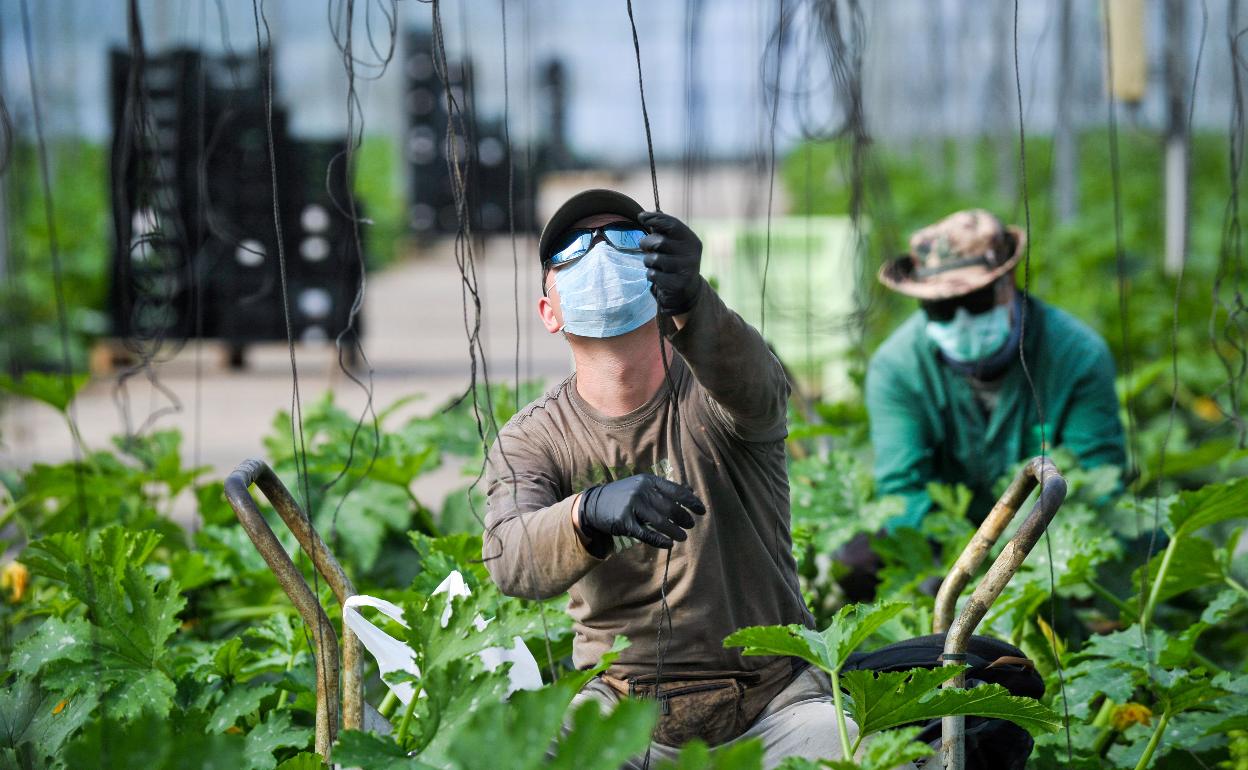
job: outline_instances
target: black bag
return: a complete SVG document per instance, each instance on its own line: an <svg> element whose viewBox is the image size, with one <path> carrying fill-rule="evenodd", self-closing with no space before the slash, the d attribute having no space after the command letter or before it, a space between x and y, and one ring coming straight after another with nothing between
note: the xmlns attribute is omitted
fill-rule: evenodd
<svg viewBox="0 0 1248 770"><path fill-rule="evenodd" d="M1041 699L1045 690L1043 680L1030 660L1017 647L990 637L973 635L968 643L966 682L968 688L984 683L1000 684L1013 695ZM1023 770L1035 743L1026 730L1006 720L975 717L966 717L966 754L968 770ZM945 634L933 634L892 644L871 652L853 653L842 670L866 670L882 673L941 666ZM941 738L941 721L937 719L925 723L919 739L939 750Z"/></svg>

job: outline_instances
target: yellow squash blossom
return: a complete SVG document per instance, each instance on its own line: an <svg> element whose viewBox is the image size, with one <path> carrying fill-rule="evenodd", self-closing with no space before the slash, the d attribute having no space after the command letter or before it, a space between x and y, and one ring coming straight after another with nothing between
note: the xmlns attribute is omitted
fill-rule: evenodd
<svg viewBox="0 0 1248 770"><path fill-rule="evenodd" d="M10 562L0 569L0 589L7 589L9 593L9 602L16 603L22 600L29 583L29 570L22 564L18 562Z"/></svg>
<svg viewBox="0 0 1248 770"><path fill-rule="evenodd" d="M1134 724L1150 725L1153 714L1147 706L1134 702L1128 702L1115 708L1111 716L1111 725L1121 733Z"/></svg>

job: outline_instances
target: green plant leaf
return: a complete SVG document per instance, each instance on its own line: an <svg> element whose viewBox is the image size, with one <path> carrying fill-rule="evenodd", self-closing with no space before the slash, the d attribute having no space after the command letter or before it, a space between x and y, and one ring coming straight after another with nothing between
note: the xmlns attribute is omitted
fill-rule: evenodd
<svg viewBox="0 0 1248 770"><path fill-rule="evenodd" d="M1208 539L1190 536L1175 541L1173 554L1168 565L1157 601L1165 601L1191 590L1224 580L1225 575L1215 554L1215 546ZM1155 555L1147 564L1147 581L1150 588L1156 579L1162 561L1165 556L1164 552ZM1141 579L1145 567L1140 567L1133 574L1133 582L1138 593L1141 589Z"/></svg>
<svg viewBox="0 0 1248 770"><path fill-rule="evenodd" d="M408 751L397 745L393 738L355 730L347 730L340 733L333 749L332 758L335 764L345 767L369 768L367 770L435 770L436 766L430 765L416 758L408 757Z"/></svg>
<svg viewBox="0 0 1248 770"><path fill-rule="evenodd" d="M548 767L557 770L575 770L591 766L614 767L622 766L629 758L643 754L650 740L655 718L655 710L652 703L635 700L622 700L608 716L602 713L596 702L584 702L572 715L571 730L558 741L554 759L548 763L544 759L532 765L533 769ZM528 703L521 703L510 708L520 718L529 718ZM566 711L566 706L561 712L561 720L556 730L562 730L562 713ZM538 746L549 745L547 740ZM479 765L484 770L490 765Z"/></svg>
<svg viewBox="0 0 1248 770"><path fill-rule="evenodd" d="M448 743L447 752L455 767L464 770L491 770L498 765L500 757L507 757L507 766L516 770L547 768L570 770L586 767L619 767L629 758L642 754L649 742L654 720L654 703L638 700L623 700L606 716L596 701L586 701L570 715L570 730L564 735L564 723L575 690L561 683L541 690L516 692L507 703L499 700L482 704L465 726L460 739ZM553 744L553 757L547 757Z"/></svg>
<svg viewBox="0 0 1248 770"><path fill-rule="evenodd" d="M830 673L838 672L853 651L884 624L905 610L908 605L900 602L848 605L837 612L828 628L820 633L798 625L757 627L741 629L728 636L724 642L724 647L742 647L744 655L783 655L799 657Z"/></svg>
<svg viewBox="0 0 1248 770"><path fill-rule="evenodd" d="M933 749L925 743L916 740L923 728L917 727L905 727L876 734L865 742L865 750L861 751L856 761L844 759L822 761L820 766L834 770L888 770L934 755Z"/></svg>
<svg viewBox="0 0 1248 770"><path fill-rule="evenodd" d="M323 761L319 754L309 751L307 752L302 752L278 764L276 770L323 770L325 766Z"/></svg>
<svg viewBox="0 0 1248 770"><path fill-rule="evenodd" d="M750 738L717 747L713 752L704 742L696 740L684 745L675 759L662 762L657 765L658 770L763 770L763 745L760 739Z"/></svg>
<svg viewBox="0 0 1248 770"><path fill-rule="evenodd" d="M13 671L29 675L37 674L46 664L64 660L78 662L89 660L92 654L90 646L91 638L90 624L84 619L77 617L62 618L52 617L41 623L38 629L15 647L9 662Z"/></svg>
<svg viewBox="0 0 1248 770"><path fill-rule="evenodd" d="M863 735L895 727L950 715L980 716L1008 719L1035 735L1060 729L1062 723L1059 715L1037 700L1010 695L1001 685L982 685L969 689L938 689L954 672L949 667L880 674L868 671L851 671L841 674L841 681L850 699L849 710Z"/></svg>
<svg viewBox="0 0 1248 770"><path fill-rule="evenodd" d="M144 715L162 719L170 711L176 690L176 684L163 672L153 669L128 672L123 668L115 668L106 675L114 684L105 701L106 710L110 717L123 721L133 721ZM82 674L90 673L90 664L84 664Z"/></svg>
<svg viewBox="0 0 1248 770"><path fill-rule="evenodd" d="M1176 538L1184 537L1203 528L1219 522L1248 516L1248 477L1242 477L1227 482L1208 485L1197 490L1181 492L1169 510L1168 518Z"/></svg>
<svg viewBox="0 0 1248 770"><path fill-rule="evenodd" d="M69 404L81 389L89 380L89 375L85 373L74 374L69 379L69 393L66 392L66 378L59 374L48 374L32 371L24 374L21 379L15 379L6 374L0 374L0 390L18 396L40 401L63 413L67 410Z"/></svg>
<svg viewBox="0 0 1248 770"><path fill-rule="evenodd" d="M475 739L470 735L462 733L464 727L478 710L503 701L509 682L502 668L492 672L485 672L478 658L473 655L468 658L453 660L441 666L423 670L420 682L427 697L419 698L415 708L416 736L408 748L418 748L423 761L435 766L446 766L455 743L464 739L471 743Z"/></svg>
<svg viewBox="0 0 1248 770"><path fill-rule="evenodd" d="M31 678L21 677L0 690L0 749L17 750L27 743L40 758L56 757L68 738L84 724L96 707L97 701L93 695L85 694L66 699L42 690Z"/></svg>
<svg viewBox="0 0 1248 770"><path fill-rule="evenodd" d="M108 718L89 721L66 747L62 755L65 766L69 768L98 768L102 770L134 770L138 768L185 768L189 770L239 770L243 765L244 736L207 734L197 729L188 729L174 720L158 719L122 723Z"/></svg>
<svg viewBox="0 0 1248 770"><path fill-rule="evenodd" d="M49 682L70 692L92 691L102 687L107 691L103 701L107 714L124 721L146 714L162 717L171 708L175 685L166 670L167 642L178 629L177 614L186 603L175 581L158 581L142 567L159 541L159 536L149 531L133 532L114 526L93 533L86 539L79 532L53 535L31 543L21 557L32 571L62 583L72 597L86 606L89 623L84 637L92 647L89 660L74 652L61 660Z"/></svg>
<svg viewBox="0 0 1248 770"><path fill-rule="evenodd" d="M247 765L252 770L273 770L277 765L274 752L283 748L306 748L314 736L312 729L292 725L290 711L281 710L270 712L266 719L247 734L244 755ZM319 757L314 767L319 767Z"/></svg>
<svg viewBox="0 0 1248 770"><path fill-rule="evenodd" d="M1167 711L1173 716L1210 703L1230 694L1228 690L1221 687L1205 675L1203 671L1190 672L1180 669L1174 670L1159 670L1154 673L1152 686L1163 710Z"/></svg>
<svg viewBox="0 0 1248 770"><path fill-rule="evenodd" d="M1198 621L1189 625L1176 635L1169 638L1159 657L1159 662L1163 667L1172 668L1190 666L1192 656L1196 644L1205 631L1230 617L1245 600L1245 595L1235 588L1226 588L1217 594L1204 608Z"/></svg>
<svg viewBox="0 0 1248 770"><path fill-rule="evenodd" d="M238 719L257 711L262 701L274 693L275 689L267 684L258 686L237 686L231 689L213 712L206 727L209 733L222 733L234 726Z"/></svg>

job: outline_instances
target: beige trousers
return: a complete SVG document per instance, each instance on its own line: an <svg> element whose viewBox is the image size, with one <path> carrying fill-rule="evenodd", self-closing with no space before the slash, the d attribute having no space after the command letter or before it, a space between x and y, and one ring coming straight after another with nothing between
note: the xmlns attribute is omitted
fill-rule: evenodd
<svg viewBox="0 0 1248 770"><path fill-rule="evenodd" d="M826 674L813 667L808 667L772 700L746 732L724 746L755 738L761 739L764 749L764 768L770 770L790 756L811 759L840 759L842 754L830 683ZM590 700L597 701L604 712L609 712L620 699L619 693L596 677L573 699L569 713ZM651 768L663 760L675 759L680 749L657 743L651 743ZM631 770L640 770L645 757L636 757L623 766ZM857 737L857 725L846 717L851 745ZM908 764L902 768L914 768Z"/></svg>

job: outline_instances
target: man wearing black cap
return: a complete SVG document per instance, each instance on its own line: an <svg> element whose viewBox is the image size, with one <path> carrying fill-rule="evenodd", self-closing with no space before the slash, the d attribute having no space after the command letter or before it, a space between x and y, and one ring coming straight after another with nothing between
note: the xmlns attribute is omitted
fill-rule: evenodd
<svg viewBox="0 0 1248 770"><path fill-rule="evenodd" d="M573 660L579 668L594 666L619 634L632 642L606 674L590 682L577 701L594 699L607 708L627 695L653 696L657 663L662 655L661 691L665 700L652 749L654 759L673 757L675 747L697 737L714 746L747 737L763 737L768 767L786 756L838 757L839 744L827 678L790 658L746 657L721 645L725 636L746 625L813 624L801 598L791 546L788 483L785 459L787 379L759 333L725 305L699 273L701 242L687 226L670 215L647 211L622 193L591 189L568 200L548 222L538 242L544 285L537 309L548 332L565 334L575 361L575 373L509 420L490 452L484 556L492 577L506 594L539 600L568 592L575 633ZM672 620L659 639L657 625L664 589Z"/></svg>

